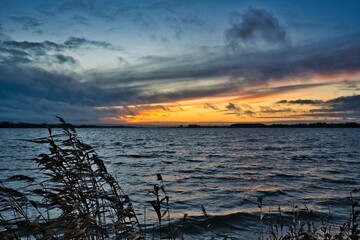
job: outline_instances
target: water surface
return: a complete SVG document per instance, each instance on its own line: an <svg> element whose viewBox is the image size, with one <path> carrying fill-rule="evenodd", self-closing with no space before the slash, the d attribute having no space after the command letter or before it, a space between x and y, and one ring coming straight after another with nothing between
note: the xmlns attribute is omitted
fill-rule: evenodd
<svg viewBox="0 0 360 240"><path fill-rule="evenodd" d="M170 197L171 217L175 220L181 218L185 212L190 216L187 231L188 239L203 239L208 221L201 213L201 204L211 216L213 232L227 234L234 237L246 239L250 237L257 238L259 229L259 211L257 205L257 197L262 197L265 211L272 211L281 206L284 212L290 212L292 205L302 206L305 204L319 215L325 218L330 208L334 223L345 221L350 211L349 191L360 187L360 129L242 129L208 128L195 129L179 128L136 128L134 129L78 129L79 134L84 142L93 146L104 161L110 172L116 176L125 192L129 194L141 219L146 208L148 224L155 217L150 205L144 201L153 199L148 192L156 181L156 174L161 173L165 182L165 187ZM15 174L36 174L36 165L32 159L40 153L49 151L43 146L15 139L30 139L47 135L47 129L0 129L0 178L5 179Z"/></svg>

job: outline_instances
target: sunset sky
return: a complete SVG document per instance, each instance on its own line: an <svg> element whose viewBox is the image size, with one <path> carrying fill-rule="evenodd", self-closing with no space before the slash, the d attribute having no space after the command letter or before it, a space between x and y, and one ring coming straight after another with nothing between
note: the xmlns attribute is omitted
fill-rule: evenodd
<svg viewBox="0 0 360 240"><path fill-rule="evenodd" d="M160 125L197 124L226 124L238 122L310 122L314 121L341 122L360 122L360 1L316 1L312 0L276 1L216 1L184 0L162 1L72 0L56 1L0 0L0 121L27 122L39 123L55 121L54 115L58 115L75 124L121 124Z"/></svg>

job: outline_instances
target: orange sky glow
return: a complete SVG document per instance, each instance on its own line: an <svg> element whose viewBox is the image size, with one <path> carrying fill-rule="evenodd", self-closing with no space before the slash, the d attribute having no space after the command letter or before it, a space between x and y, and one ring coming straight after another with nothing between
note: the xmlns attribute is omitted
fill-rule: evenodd
<svg viewBox="0 0 360 240"><path fill-rule="evenodd" d="M195 124L212 125L226 125L230 123L245 122L290 122L321 121L325 119L323 117L311 116L311 110L326 108L324 105L298 104L285 105L277 102L285 99L290 101L300 99L306 99L326 101L342 96L359 94L359 89L352 90L344 89L343 85L350 81L357 81L360 77L360 72L350 72L352 73L330 74L315 76L305 82L310 83L309 87L301 88L294 90L292 89L302 85L302 80L281 81L281 84L274 84L270 86L265 86L243 90L239 89L235 92L219 96L186 99L174 102L166 102L128 106L113 106L109 108L125 109L130 110L130 114L122 114L117 117L101 118L103 122L112 124L117 123L161 125ZM333 117L327 117L325 121L341 121L345 119L335 116ZM106 107L97 107L97 109L108 108ZM347 121L353 120L348 117Z"/></svg>

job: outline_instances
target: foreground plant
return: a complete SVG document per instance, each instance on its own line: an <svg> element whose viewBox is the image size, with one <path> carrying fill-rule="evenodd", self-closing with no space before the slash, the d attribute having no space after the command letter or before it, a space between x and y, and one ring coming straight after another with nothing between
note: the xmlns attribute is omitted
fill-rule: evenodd
<svg viewBox="0 0 360 240"><path fill-rule="evenodd" d="M62 126L62 133L54 135L49 127L49 137L30 140L31 142L49 145L50 153L40 154L36 159L42 173L41 179L20 175L13 176L7 181L16 182L16 186L21 186L21 191L6 186L0 181L0 239L142 239L143 237L139 223L128 195L124 194L118 182L108 172L104 164L92 147L82 142L73 127L58 116Z"/></svg>
<svg viewBox="0 0 360 240"><path fill-rule="evenodd" d="M313 211L309 210L306 205L304 211L305 216L300 219L299 206L294 206L292 212L292 222L286 226L287 230L284 235L283 231L285 223L284 224L282 213L280 207L279 210L277 221L273 219L269 219L269 236L264 237L262 230L262 217L261 218L261 235L258 239L277 240L360 240L360 236L359 219L360 211L358 210L359 202L355 199L354 194L359 193L360 189L355 189L350 193L351 207L351 212L347 221L342 226L337 226L324 222L320 226L316 226L316 223L313 217ZM262 208L260 206L261 215L263 217Z"/></svg>

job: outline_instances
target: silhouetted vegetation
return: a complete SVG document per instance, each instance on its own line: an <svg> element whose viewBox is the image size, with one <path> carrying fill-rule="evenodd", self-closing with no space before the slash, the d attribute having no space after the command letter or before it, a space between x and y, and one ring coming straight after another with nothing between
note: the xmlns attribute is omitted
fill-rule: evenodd
<svg viewBox="0 0 360 240"><path fill-rule="evenodd" d="M326 218L318 219L314 218L314 212L305 205L302 209L296 205L292 209L290 219L285 217L279 206L278 213L272 214L264 214L262 199L258 199L258 206L260 214L260 227L261 227L259 239L264 240L322 240L360 240L359 217L360 211L358 211L359 203L353 195L359 193L360 189L355 189L350 194L349 200L350 200L351 209L348 220L340 226L337 226L330 221L331 217L330 212ZM264 230L266 225L267 229Z"/></svg>
<svg viewBox="0 0 360 240"><path fill-rule="evenodd" d="M108 172L104 164L92 147L82 142L78 137L75 129L59 117L63 131L59 134L52 134L52 129L48 128L50 137L28 140L35 143L49 145L50 153L42 153L36 159L42 173L42 179L36 179L28 176L20 175L12 176L8 181L17 183L18 189L9 187L0 182L0 239L107 239L111 238L118 239L142 239L142 232L128 195L124 194L118 182Z"/></svg>
<svg viewBox="0 0 360 240"><path fill-rule="evenodd" d="M233 124L228 127L237 128L360 128L360 124L354 122L342 123L327 123L317 122L319 123L299 124L274 124L268 125L257 123L259 124L241 124L243 123Z"/></svg>
<svg viewBox="0 0 360 240"><path fill-rule="evenodd" d="M228 126L206 125L190 124L186 126L182 125L177 126L177 128L360 128L360 124L355 122L339 123L329 123L319 122L317 123L313 123L305 124L307 123L289 124L274 124L252 123L240 123L232 124ZM0 128L42 128L46 127L55 128L62 128L62 124L44 124L24 123L0 122ZM115 125L74 125L75 128L133 128L136 126L132 126L122 125L123 126Z"/></svg>

